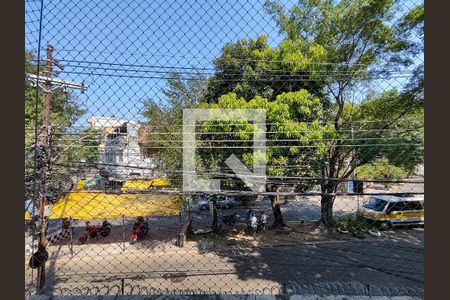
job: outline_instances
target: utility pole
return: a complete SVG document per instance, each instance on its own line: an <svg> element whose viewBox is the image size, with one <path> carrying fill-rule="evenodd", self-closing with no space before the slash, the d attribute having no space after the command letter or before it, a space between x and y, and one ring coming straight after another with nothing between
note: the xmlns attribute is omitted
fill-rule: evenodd
<svg viewBox="0 0 450 300"><path fill-rule="evenodd" d="M50 123L51 101L51 79L53 71L52 69L53 65L53 60L52 56L54 48L49 44L47 47L47 55L45 73L47 80L45 81L44 98L43 125L43 139L42 143L46 146L47 151L49 152L50 140ZM39 216L41 221L41 225L39 235L38 246L38 250L47 253L46 246L47 246L46 233L47 223L45 217L45 207L46 203L45 190L45 185L44 188L44 192L40 194L39 205ZM46 278L45 269L45 265L46 261L42 261L39 267L38 272L38 290L41 290L45 285ZM49 166L50 161L47 162L47 169ZM44 180L44 186L45 184L45 179ZM45 177L47 174L44 174Z"/></svg>
<svg viewBox="0 0 450 300"><path fill-rule="evenodd" d="M45 74L47 78L45 82L44 99L43 125L44 127L44 141L43 141L46 146L49 146L50 126L51 99L51 83L53 59L53 53L54 47L49 44L47 47L47 54Z"/></svg>
<svg viewBox="0 0 450 300"><path fill-rule="evenodd" d="M45 75L41 76L33 74L25 74L25 79L30 82L35 88L41 88L44 92L43 123L43 132L41 144L46 147L48 158L45 173L38 176L43 176L39 181L45 183L40 187L41 191L39 194L39 209L38 211L41 223L38 242L38 251L33 255L39 258L38 261L40 262L37 273L38 279L38 291L44 288L46 279L45 268L45 264L48 257L48 253L46 249L47 243L46 235L47 221L45 218L45 210L46 204L45 189L46 183L49 179L50 157L50 151L51 107L51 98L53 89L62 88L65 93L69 89L78 89L84 92L87 88L82 82L81 84L52 78L53 74L53 64L62 69L63 67L60 63L53 59L53 53L54 47L48 43L47 47Z"/></svg>

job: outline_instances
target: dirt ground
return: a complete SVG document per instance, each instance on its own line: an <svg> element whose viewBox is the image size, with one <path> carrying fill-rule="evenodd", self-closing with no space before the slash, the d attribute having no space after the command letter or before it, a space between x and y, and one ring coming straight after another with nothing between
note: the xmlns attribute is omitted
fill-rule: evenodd
<svg viewBox="0 0 450 300"><path fill-rule="evenodd" d="M322 231L318 224L290 224L288 228L282 229L275 229L268 228L264 231L260 231L253 233L246 232L245 226L236 225L236 226L224 229L217 233L208 232L204 233L189 235L189 241L198 242L214 240L216 246L221 244L224 247L235 246L239 247L244 245L257 247L287 245L308 242L315 242L333 239L339 240L351 238L351 236L347 236L337 233L326 233Z"/></svg>
<svg viewBox="0 0 450 300"><path fill-rule="evenodd" d="M250 233L246 231L245 226L240 224L233 227L229 227L218 232L219 233L208 232L190 235L188 241L196 243L206 243L213 240L215 246L232 247L274 247L282 245L291 245L315 243L335 241L336 242L355 241L370 240L374 241L391 240L407 240L416 239L416 235L423 234L424 229L419 227L411 228L397 228L387 231L382 231L380 237L369 236L362 238L358 238L351 234L342 234L335 229L327 230L322 229L317 221L313 223L289 223L289 227L282 229L273 229L269 227L264 231L259 231L255 233Z"/></svg>

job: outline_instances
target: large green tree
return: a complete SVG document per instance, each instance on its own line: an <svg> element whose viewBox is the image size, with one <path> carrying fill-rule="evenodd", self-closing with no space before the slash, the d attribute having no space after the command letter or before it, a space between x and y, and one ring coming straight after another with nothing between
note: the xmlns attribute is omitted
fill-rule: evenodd
<svg viewBox="0 0 450 300"><path fill-rule="evenodd" d="M407 39L397 36L397 28L392 22L394 14L394 0L371 1L365 0L343 0L339 1L323 0L304 0L287 10L280 4L274 1L266 1L266 7L277 23L282 34L288 39L294 40L300 39L306 43L320 44L325 50L322 78L326 84L328 98L334 103L328 113L328 120L332 122L337 138L329 143L327 153L323 160L322 173L323 181L321 185L323 195L321 200L322 220L326 225L332 225L333 205L338 185L352 174L355 168L374 159L383 147L358 144L351 146L346 142L351 136L345 132L355 128L352 114L348 115L345 111L347 104L351 102L346 96L348 91L356 86L360 80L370 80L377 76L381 67L391 58L408 49ZM414 110L415 106L406 105L412 100L406 97L398 96L393 99L386 99L387 95L382 95L378 101L382 103L384 108L396 108L383 115L389 115L389 119L381 118L379 122L367 123L359 123L358 130L369 130L369 134L362 134L358 137L375 140L381 133L372 134L379 130L395 129L399 121Z"/></svg>
<svg viewBox="0 0 450 300"><path fill-rule="evenodd" d="M319 138L315 142L323 145L323 151L308 155L308 175L321 177L321 207L323 224L331 225L333 218L333 205L338 185L347 179L357 167L368 163L380 157L388 157L390 162L398 166L409 168L422 160L423 90L423 68L417 67L410 83L399 91L395 90L363 96L355 103L348 97L352 92L361 88L361 82L370 82L391 73L385 68L395 63L405 66L414 62L415 53L412 49L424 42L401 33L403 28L419 28L423 22L423 10L419 9L409 12L396 24L393 19L396 8L393 1L344 0L338 1L304 0L287 10L278 2L266 1L266 8L278 25L284 39L277 48L267 46L267 37L262 36L254 40L240 40L234 44L227 44L219 57L214 62L216 72L207 82L207 89L200 101L212 104L219 103L222 95L234 93L238 99L250 100L259 97L276 102L279 96L286 92L295 92L305 88L313 96L318 96L320 100L322 126L327 124L326 139ZM290 118L304 122L301 113L294 111ZM217 167L219 160L211 155L207 161Z"/></svg>
<svg viewBox="0 0 450 300"><path fill-rule="evenodd" d="M255 161L263 161L267 166L266 190L269 194L274 217L273 227L282 227L286 225L284 221L280 207L280 198L279 193L283 187L289 187L299 191L305 187L305 183L294 178L300 177L311 176L311 168L294 167L302 164L306 161L311 161L313 165L315 160L322 156L325 149L324 141L330 137L330 126L325 126L321 120L322 110L319 98L311 96L309 92L303 89L296 92L283 93L277 96L275 100L269 101L268 99L257 96L252 99L239 98L236 94L232 93L221 96L215 104L201 104L200 108L217 109L266 109L266 122L267 140L265 154L259 151L254 154L252 148L255 130L254 125L244 119L240 122L212 121L205 122L202 128L205 138L200 140L198 144L198 160L207 166L208 174L218 174L224 176L232 174L224 163L230 155L236 155L251 171ZM212 115L213 120L216 115ZM233 178L233 183L237 178Z"/></svg>
<svg viewBox="0 0 450 300"><path fill-rule="evenodd" d="M268 45L268 35L261 35L254 39L240 39L234 43L228 43L222 49L220 56L213 61L215 72L207 81L207 87L205 96L202 100L211 103L216 102L221 95L230 92L246 99L251 99L257 96L265 97L269 100L275 100L276 96L284 92L290 92L305 89L315 96L321 96L324 84L320 80L320 71L317 67L316 63L323 60L324 50L322 46L312 43L305 43L299 39L286 39L278 47L273 48Z"/></svg>
<svg viewBox="0 0 450 300"><path fill-rule="evenodd" d="M183 76L178 73L171 73L167 83L167 88L161 89L161 97L157 98L149 98L144 101L144 110L143 114L147 120L144 141L144 146L147 155L156 158L159 164L158 168L159 172L166 175L170 178L173 185L177 186L181 186L182 172L182 137L183 109L196 107L200 102L201 97L203 97L205 89L205 78L201 73L187 76Z"/></svg>

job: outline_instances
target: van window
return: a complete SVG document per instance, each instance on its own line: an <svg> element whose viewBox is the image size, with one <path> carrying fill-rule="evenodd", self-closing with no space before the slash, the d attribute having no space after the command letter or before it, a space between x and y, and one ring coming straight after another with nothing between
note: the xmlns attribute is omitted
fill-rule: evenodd
<svg viewBox="0 0 450 300"><path fill-rule="evenodd" d="M390 203L386 211L387 213L403 211L406 210L405 207L405 202L392 202L394 203Z"/></svg>
<svg viewBox="0 0 450 300"><path fill-rule="evenodd" d="M423 204L419 201L410 201L405 203L405 210L423 210Z"/></svg>
<svg viewBox="0 0 450 300"><path fill-rule="evenodd" d="M387 210L388 214L390 212L404 211L423 210L423 203L419 201L407 201L403 202L395 202L390 204Z"/></svg>
<svg viewBox="0 0 450 300"><path fill-rule="evenodd" d="M377 198L370 198L368 202L363 205L364 207L377 211L383 211L383 210L387 203L387 201Z"/></svg>

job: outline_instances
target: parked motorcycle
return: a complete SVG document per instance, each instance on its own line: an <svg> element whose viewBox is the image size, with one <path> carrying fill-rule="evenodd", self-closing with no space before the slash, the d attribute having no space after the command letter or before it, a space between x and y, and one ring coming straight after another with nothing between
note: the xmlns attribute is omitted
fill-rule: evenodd
<svg viewBox="0 0 450 300"><path fill-rule="evenodd" d="M142 239L148 233L149 229L149 224L147 220L145 220L141 217L142 218L138 218L137 222L133 225L133 228L130 240L130 244L136 243L137 239Z"/></svg>
<svg viewBox="0 0 450 300"><path fill-rule="evenodd" d="M98 237L98 235L105 237L109 235L111 231L111 224L106 220L104 220L102 224L103 225L96 225L90 226L90 222L88 220L86 223L86 228L84 232L79 238L79 240L80 244L84 244L89 238L93 238Z"/></svg>
<svg viewBox="0 0 450 300"><path fill-rule="evenodd" d="M219 230L224 225L234 226L236 224L237 220L237 215L235 214L231 214L233 215L226 215L222 216L219 226Z"/></svg>

